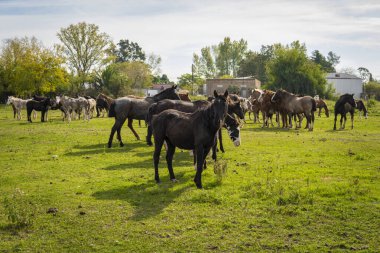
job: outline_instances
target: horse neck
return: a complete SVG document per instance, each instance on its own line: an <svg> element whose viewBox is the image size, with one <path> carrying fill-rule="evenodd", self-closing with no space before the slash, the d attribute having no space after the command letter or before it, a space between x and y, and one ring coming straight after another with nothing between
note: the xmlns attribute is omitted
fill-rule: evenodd
<svg viewBox="0 0 380 253"><path fill-rule="evenodd" d="M214 104L210 104L212 105L208 107L204 110L202 112L203 117L206 118L206 121L210 129L214 130L212 131L217 131L221 126L221 121L224 120L223 115L216 115L214 112Z"/></svg>
<svg viewBox="0 0 380 253"><path fill-rule="evenodd" d="M166 90L163 91L157 94L152 97L149 98L153 99L154 102L157 102L164 99L170 99L169 95L169 91L170 92L172 91Z"/></svg>

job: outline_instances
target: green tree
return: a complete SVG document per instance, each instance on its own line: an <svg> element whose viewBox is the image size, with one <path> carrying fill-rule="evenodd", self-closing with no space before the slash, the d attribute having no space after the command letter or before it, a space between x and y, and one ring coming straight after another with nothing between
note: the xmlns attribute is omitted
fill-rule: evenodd
<svg viewBox="0 0 380 253"><path fill-rule="evenodd" d="M141 61L145 61L146 57L144 52L140 46L135 42L130 41L127 39L125 40L120 40L118 44L116 44L120 47L116 50L116 62L122 62Z"/></svg>
<svg viewBox="0 0 380 253"><path fill-rule="evenodd" d="M205 78L210 78L218 76L227 75L237 76L238 71L240 62L242 61L247 51L247 42L242 39L239 41L231 41L230 37L225 37L224 40L217 45L214 45L209 47L205 47L201 49L201 56L195 53L193 55L193 63L195 67L195 72L196 74Z"/></svg>
<svg viewBox="0 0 380 253"><path fill-rule="evenodd" d="M367 83L364 86L365 93L367 93L370 99L374 97L375 99L380 101L380 83L375 81L371 81Z"/></svg>
<svg viewBox="0 0 380 253"><path fill-rule="evenodd" d="M205 80L201 77L197 75L193 75L190 73L185 73L187 74L182 74L179 78L178 76L178 81L177 83L180 87L182 89L188 90L192 92L193 94L196 92L198 92L201 87L205 82ZM194 82L193 84L193 80L194 78Z"/></svg>
<svg viewBox="0 0 380 253"><path fill-rule="evenodd" d="M63 61L53 50L46 48L34 37L31 38L25 37L21 39L17 38L5 40L0 57L1 73L1 81L2 90L15 94L25 96L29 96L33 93L44 94L51 92L55 92L58 87L62 88L67 86L68 76L64 68L62 67Z"/></svg>
<svg viewBox="0 0 380 253"><path fill-rule="evenodd" d="M262 85L264 85L268 82L268 78L266 72L266 67L268 63L272 58L274 48L273 45L262 46L260 52L248 51L243 59L240 64L238 71L238 77L253 76L261 81Z"/></svg>
<svg viewBox="0 0 380 253"><path fill-rule="evenodd" d="M294 93L312 95L318 94L326 96L326 85L325 74L317 64L308 59L306 52L307 52L305 45L295 41L289 46L275 45L274 56L272 60L268 64L267 69L269 80L268 88L275 89L282 88Z"/></svg>
<svg viewBox="0 0 380 253"><path fill-rule="evenodd" d="M101 33L98 26L94 24L89 24L82 22L77 24L73 24L65 28L61 28L57 35L63 45L62 46L63 53L66 58L68 65L74 73L82 88L84 87L84 83L89 80L89 76L91 71L108 63L112 58L110 55L110 49L113 45L109 37L106 33Z"/></svg>

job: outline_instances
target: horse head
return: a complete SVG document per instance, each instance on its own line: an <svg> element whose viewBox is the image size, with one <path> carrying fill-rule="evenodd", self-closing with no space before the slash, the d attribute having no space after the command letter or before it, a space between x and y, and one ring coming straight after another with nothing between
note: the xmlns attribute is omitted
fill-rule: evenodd
<svg viewBox="0 0 380 253"><path fill-rule="evenodd" d="M158 101L164 99L180 100L180 98L176 91L177 85L173 85L173 86L169 88L164 90L157 94L153 96L153 100L157 102Z"/></svg>
<svg viewBox="0 0 380 253"><path fill-rule="evenodd" d="M13 96L8 96L8 98L6 104L7 105L11 104L14 98Z"/></svg>
<svg viewBox="0 0 380 253"><path fill-rule="evenodd" d="M211 105L213 110L214 119L220 121L221 125L222 125L223 122L228 110L228 103L227 98L228 100L228 93L227 89L223 95L219 95L214 89L214 96L215 98Z"/></svg>
<svg viewBox="0 0 380 253"><path fill-rule="evenodd" d="M236 147L241 145L240 137L240 124L239 120L229 114L228 113L225 119L225 126L231 139Z"/></svg>

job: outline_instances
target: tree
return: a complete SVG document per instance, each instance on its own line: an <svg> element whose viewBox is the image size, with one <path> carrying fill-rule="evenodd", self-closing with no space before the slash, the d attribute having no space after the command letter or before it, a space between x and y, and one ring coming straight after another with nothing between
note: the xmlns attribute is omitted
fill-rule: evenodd
<svg viewBox="0 0 380 253"><path fill-rule="evenodd" d="M294 93L313 95L318 94L326 96L326 82L325 75L319 66L312 61L308 59L306 52L306 46L296 41L289 46L275 45L274 56L272 60L268 63L267 70L269 78L269 88L275 89L282 88Z"/></svg>
<svg viewBox="0 0 380 253"><path fill-rule="evenodd" d="M370 98L374 97L376 100L380 100L380 83L375 81L370 81L364 85L365 92L368 94L369 98Z"/></svg>
<svg viewBox="0 0 380 253"><path fill-rule="evenodd" d="M116 44L120 47L116 50L116 62L122 62L141 61L145 61L146 57L144 52L140 46L135 42L130 41L127 39L125 40L120 40L118 44Z"/></svg>
<svg viewBox="0 0 380 253"><path fill-rule="evenodd" d="M179 78L178 76L178 81L177 83L180 87L182 89L189 90L193 93L199 91L200 87L205 83L205 80L199 76L198 75L194 75L194 76L190 73L185 73L187 74L182 74ZM194 78L194 82L193 84L193 80Z"/></svg>
<svg viewBox="0 0 380 253"><path fill-rule="evenodd" d="M158 55L153 54L155 53L150 53L147 58L146 63L150 68L150 69L154 76L157 76L161 74L161 64L162 60L160 56Z"/></svg>
<svg viewBox="0 0 380 253"><path fill-rule="evenodd" d="M245 56L241 62L238 71L238 77L253 76L261 81L262 85L264 85L268 82L268 78L266 72L266 67L268 63L273 57L273 52L274 48L272 44L267 46L262 46L260 52L256 52L252 51L247 52Z"/></svg>
<svg viewBox="0 0 380 253"><path fill-rule="evenodd" d="M358 70L360 76L363 82L366 83L373 81L374 81L372 77L372 75L370 71L366 68L362 67L359 67Z"/></svg>
<svg viewBox="0 0 380 253"><path fill-rule="evenodd" d="M196 74L205 78L212 78L217 76L228 75L237 76L238 69L240 63L244 57L247 50L247 42L242 39L239 41L231 41L230 37L225 37L224 40L217 45L214 45L209 47L205 47L201 49L201 56L195 53L193 55L193 64L195 67L195 72Z"/></svg>
<svg viewBox="0 0 380 253"><path fill-rule="evenodd" d="M1 81L2 90L15 94L25 96L29 96L33 93L44 94L51 92L55 92L58 87L62 88L67 86L68 76L64 68L62 67L63 61L54 51L46 48L34 37L31 38L25 37L21 39L17 38L6 40L3 47L0 58L1 72Z"/></svg>
<svg viewBox="0 0 380 253"><path fill-rule="evenodd" d="M84 84L88 79L91 70L95 68L99 68L110 61L109 48L113 46L108 35L105 33L100 33L97 25L93 24L89 24L82 22L75 25L71 25L65 28L61 28L57 35L60 40L63 44L63 53L67 60L69 66L74 72L83 88Z"/></svg>

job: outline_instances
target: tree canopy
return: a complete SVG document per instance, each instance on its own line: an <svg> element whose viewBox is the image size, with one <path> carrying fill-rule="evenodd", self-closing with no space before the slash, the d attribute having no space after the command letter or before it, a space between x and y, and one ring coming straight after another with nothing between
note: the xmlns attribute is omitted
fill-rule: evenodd
<svg viewBox="0 0 380 253"><path fill-rule="evenodd" d="M61 28L57 35L61 42L62 42L63 54L66 58L67 64L75 73L78 78L81 85L83 86L88 79L91 70L101 67L110 61L111 57L110 51L112 46L112 43L109 36L105 33L101 33L98 26L94 24L89 24L85 22L82 22L77 24L73 24L65 28Z"/></svg>
<svg viewBox="0 0 380 253"><path fill-rule="evenodd" d="M51 92L55 92L57 88L61 89L67 85L68 81L68 75L64 68L62 67L63 61L54 51L44 47L35 37L30 38L29 37L8 39L5 42L0 55L0 80L1 90L13 94L24 96L29 96L32 94L45 94Z"/></svg>
<svg viewBox="0 0 380 253"><path fill-rule="evenodd" d="M275 46L273 59L270 60L267 67L267 71L269 79L269 83L268 88L277 89L282 88L294 93L300 94L317 95L315 94L325 95L326 91L326 84L325 73L321 70L320 66L316 64L307 57L307 51L305 45L296 41L289 45L284 46L280 44L276 44Z"/></svg>

